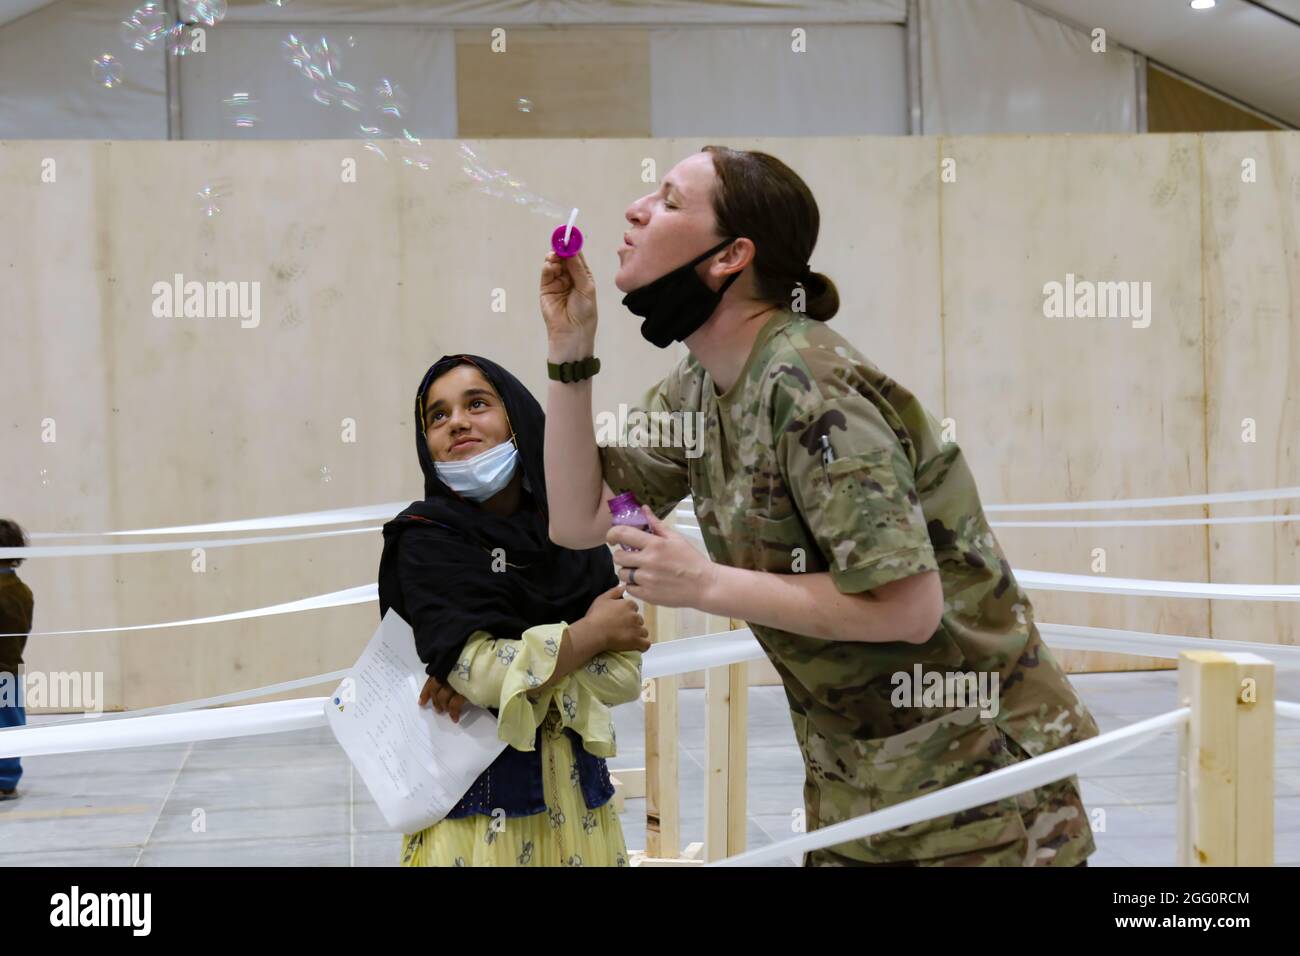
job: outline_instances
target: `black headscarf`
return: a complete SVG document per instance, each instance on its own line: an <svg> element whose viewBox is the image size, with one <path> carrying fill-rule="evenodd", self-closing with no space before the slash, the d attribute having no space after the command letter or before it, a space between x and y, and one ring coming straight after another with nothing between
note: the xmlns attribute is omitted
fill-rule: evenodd
<svg viewBox="0 0 1300 956"><path fill-rule="evenodd" d="M415 398L415 435L418 459L424 475L424 500L414 502L383 527L384 541L378 576L380 617L391 607L412 627L419 655L428 674L445 683L470 634L482 629L501 639L518 639L529 626L581 619L598 595L619 583L606 545L584 550L568 550L549 541L543 450L545 416L537 400L513 375L495 363L475 355L445 355L424 374ZM501 397L517 447L524 484L520 510L506 517L496 516L453 491L438 477L425 436L424 401L429 384L446 372L462 364L475 365Z"/></svg>

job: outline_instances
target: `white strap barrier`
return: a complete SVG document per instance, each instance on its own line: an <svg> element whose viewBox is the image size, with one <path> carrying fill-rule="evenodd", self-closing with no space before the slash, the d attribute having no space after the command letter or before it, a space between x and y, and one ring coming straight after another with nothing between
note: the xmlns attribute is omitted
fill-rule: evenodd
<svg viewBox="0 0 1300 956"><path fill-rule="evenodd" d="M289 528L351 523L381 519L387 521L409 506L410 502L395 502L385 504L289 514L284 515L198 524L118 531L52 532L35 532L28 535L30 539L60 539L93 536L166 535L175 534L197 534L275 530Z"/></svg>
<svg viewBox="0 0 1300 956"><path fill-rule="evenodd" d="M1202 598L1259 601L1300 601L1300 585L1222 584L1106 577L1025 570L1015 572L1015 577L1023 586L1042 590L1084 592L1153 597Z"/></svg>
<svg viewBox="0 0 1300 956"><path fill-rule="evenodd" d="M1095 528L1195 526L1282 523L1300 521L1300 514L1283 514L1279 515L1258 515L1205 518L1124 520L1037 521L993 521L988 523L994 528Z"/></svg>
<svg viewBox="0 0 1300 956"><path fill-rule="evenodd" d="M275 543L332 537L382 531L380 525L362 528L286 535L262 536L244 538L191 540L176 542L158 542L143 544L59 545L12 548L0 548L0 560L7 558L75 557L180 551L187 551L199 548L206 550L235 547L254 544Z"/></svg>
<svg viewBox="0 0 1300 956"><path fill-rule="evenodd" d="M275 605L219 615L190 619L141 625L50 631L32 631L29 636L36 637L60 636L145 630L178 627L237 620L241 620L370 602L378 599L377 584L370 584L328 593Z"/></svg>
<svg viewBox="0 0 1300 956"><path fill-rule="evenodd" d="M218 707L244 700L249 700L320 684L334 684L351 674L350 668L322 674L205 698L119 712L89 712L64 720L42 723L39 729L75 724L85 726L87 721L108 722L145 716L183 712L212 707Z"/></svg>
<svg viewBox="0 0 1300 956"><path fill-rule="evenodd" d="M1211 650L1225 653L1244 652L1254 653L1271 661L1279 668L1300 668L1300 646L1199 638L1188 636L1164 635L1119 629L1039 623L1039 631L1052 649L1121 653L1176 660L1182 651L1199 650Z"/></svg>
<svg viewBox="0 0 1300 956"><path fill-rule="evenodd" d="M1295 720L1300 720L1300 703L1295 702L1275 701L1275 712L1277 716Z"/></svg>
<svg viewBox="0 0 1300 956"><path fill-rule="evenodd" d="M18 757L133 748L302 730L328 725L324 709L328 697L316 697L264 703L215 710L202 710L137 717L106 723L98 721L65 722L57 726L12 728L0 732L0 748L6 756Z"/></svg>
<svg viewBox="0 0 1300 956"><path fill-rule="evenodd" d="M1177 727L1189 719L1191 708L1182 708L1047 753L885 809L857 817L706 865L713 866L750 866L796 856L811 851L866 837L1010 797L1076 774L1081 769L1134 750L1150 739Z"/></svg>
<svg viewBox="0 0 1300 956"><path fill-rule="evenodd" d="M209 523L118 531L34 532L27 536L34 541L94 536L158 535L261 531L300 527L350 523L380 519L388 520L407 507L407 501L382 504ZM1054 502L1025 504L985 505L983 510L987 513L1036 511L1109 510L1293 500L1300 499L1300 486L1243 492L1233 492L1186 496L1070 502ZM679 508L677 514L691 519L694 515L693 508ZM1258 516L1283 521L1297 516ZM1176 519L1193 523L1205 523L1205 519ZM6 549L0 549L0 557L22 556L8 554ZM1236 519L1211 519L1229 521Z"/></svg>
<svg viewBox="0 0 1300 956"><path fill-rule="evenodd" d="M1112 510L1146 508L1179 507L1203 505L1229 504L1300 499L1300 486L1253 491L1217 493L1183 496L1027 504L985 505L984 510L990 513L1001 513L1035 511Z"/></svg>

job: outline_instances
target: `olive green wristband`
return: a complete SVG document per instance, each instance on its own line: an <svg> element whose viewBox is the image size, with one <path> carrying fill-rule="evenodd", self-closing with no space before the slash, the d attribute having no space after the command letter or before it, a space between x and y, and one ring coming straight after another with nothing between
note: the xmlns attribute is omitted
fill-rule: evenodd
<svg viewBox="0 0 1300 956"><path fill-rule="evenodd" d="M552 380L568 383L575 383L588 379L598 372L600 368L600 360L593 356L579 360L562 363L547 362L548 377Z"/></svg>

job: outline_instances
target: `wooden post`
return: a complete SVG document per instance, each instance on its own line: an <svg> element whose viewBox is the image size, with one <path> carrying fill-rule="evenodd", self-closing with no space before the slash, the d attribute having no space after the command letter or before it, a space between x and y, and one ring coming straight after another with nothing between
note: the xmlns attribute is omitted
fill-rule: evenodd
<svg viewBox="0 0 1300 956"><path fill-rule="evenodd" d="M704 858L708 863L744 851L747 828L746 798L747 704L748 685L745 665L741 663L710 668L705 673L705 765L706 769ZM706 632L712 634L742 626L732 619L710 615L706 619Z"/></svg>
<svg viewBox="0 0 1300 956"><path fill-rule="evenodd" d="M681 854L678 776L678 737L677 674L651 680L643 693L645 708L645 734L646 856L654 858L676 858ZM656 643L673 639L676 635L676 617L674 609L645 604L644 611L647 627Z"/></svg>
<svg viewBox="0 0 1300 956"><path fill-rule="evenodd" d="M1274 793L1276 713L1275 708L1275 666L1273 662L1254 654L1233 652L1228 654L1238 665L1237 716L1237 866L1274 866Z"/></svg>
<svg viewBox="0 0 1300 956"><path fill-rule="evenodd" d="M726 665L706 669L704 683L705 707L705 729L704 858L707 863L727 856L729 795L729 690L728 669ZM727 619L707 616L706 633L715 633L723 628L716 623Z"/></svg>
<svg viewBox="0 0 1300 956"><path fill-rule="evenodd" d="M1254 654L1183 651L1179 661L1179 698L1182 705L1191 707L1190 721L1180 729L1178 784L1178 864L1185 866L1271 866L1273 862L1274 664Z"/></svg>
<svg viewBox="0 0 1300 956"><path fill-rule="evenodd" d="M730 712L728 754L728 786L729 798L727 855L734 855L746 850L747 828L747 758L748 746L747 733L749 684L748 661L729 665L729 706ZM731 630L738 629L745 626L744 622L730 619Z"/></svg>

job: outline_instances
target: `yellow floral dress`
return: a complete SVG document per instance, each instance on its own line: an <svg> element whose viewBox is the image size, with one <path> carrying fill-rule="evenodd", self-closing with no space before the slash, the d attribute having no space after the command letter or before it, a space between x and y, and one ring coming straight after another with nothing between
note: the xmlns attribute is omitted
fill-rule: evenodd
<svg viewBox="0 0 1300 956"><path fill-rule="evenodd" d="M616 755L616 735L609 707L636 699L641 691L640 653L604 651L552 686L535 690L552 676L566 622L529 627L518 640L498 639L483 630L472 634L448 683L471 703L498 709L498 737L519 751L533 751L539 725L545 812L519 817L475 815L441 821L421 831L404 835L401 866L626 866L628 853L612 799L592 811L586 807L566 727L580 735L586 752L604 759Z"/></svg>

